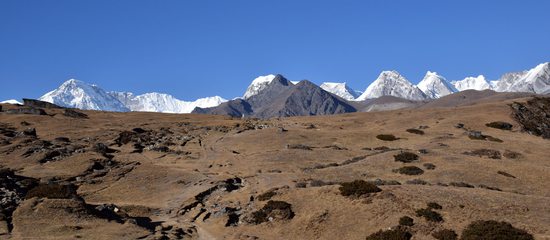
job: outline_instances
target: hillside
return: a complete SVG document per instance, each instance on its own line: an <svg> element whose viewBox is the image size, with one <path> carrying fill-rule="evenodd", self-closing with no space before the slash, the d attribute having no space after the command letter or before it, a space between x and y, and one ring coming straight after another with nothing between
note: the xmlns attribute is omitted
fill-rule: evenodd
<svg viewBox="0 0 550 240"><path fill-rule="evenodd" d="M538 239L550 239L550 206L548 140L534 134L542 125L527 120L550 113L548 98L527 103L531 98L508 98L467 104L364 113L350 113L328 116L276 118L267 120L232 118L227 116L133 112L111 112L52 109L34 109L3 103L0 115L0 166L2 214L0 220L0 239L37 239L46 237L57 239L179 239L362 239L381 230L400 229L413 235L413 239L433 239L432 234L443 229L450 229L461 235L466 226L476 220L508 221L513 227L524 230ZM377 185L378 192L343 196L339 184L361 179ZM403 216L412 217L414 225L397 227ZM506 122L496 125L506 130L485 126L494 121ZM377 138L379 134L394 135L397 139L390 141L388 136ZM543 116L537 123L546 124Z"/></svg>

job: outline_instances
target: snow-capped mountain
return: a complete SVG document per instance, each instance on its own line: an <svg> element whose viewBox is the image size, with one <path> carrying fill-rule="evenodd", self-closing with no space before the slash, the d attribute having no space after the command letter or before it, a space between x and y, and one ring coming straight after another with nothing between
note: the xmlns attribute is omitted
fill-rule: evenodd
<svg viewBox="0 0 550 240"><path fill-rule="evenodd" d="M60 106L90 110L115 111L119 112L132 111L164 112L167 113L190 113L196 107L212 107L217 106L226 100L218 96L203 98L193 101L182 101L170 95L161 93L147 93L139 95L135 95L129 92L107 92L96 85L89 84L75 79L71 79L62 84L59 88L48 93L41 97L40 100L53 103Z"/></svg>
<svg viewBox="0 0 550 240"><path fill-rule="evenodd" d="M75 79L70 79L62 84L59 88L47 93L38 99L40 100L52 103L60 106L88 110L116 111L121 112L129 111L130 110L116 98L106 92L102 89L95 85L86 83Z"/></svg>
<svg viewBox="0 0 550 240"><path fill-rule="evenodd" d="M351 101L355 100L360 94L359 94L354 90L349 87L344 81L344 83L324 82L320 87L324 90L340 97L346 100Z"/></svg>
<svg viewBox="0 0 550 240"><path fill-rule="evenodd" d="M358 101L362 101L368 99L377 98L383 96L393 96L411 100L424 100L428 97L417 87L410 82L404 77L396 71L383 71L379 76L373 83L369 85L363 94L356 99Z"/></svg>
<svg viewBox="0 0 550 240"><path fill-rule="evenodd" d="M152 92L154 93L147 93L135 96L133 93L125 92L108 92L113 96L123 103L127 107L132 111L156 112L173 113L191 113L195 107L199 107L204 108L217 106L222 103L228 101L218 96L197 99L196 101L184 101L177 99L171 95L167 94Z"/></svg>
<svg viewBox="0 0 550 240"><path fill-rule="evenodd" d="M8 99L10 100L1 101L0 104L17 104L22 105L22 103L14 99Z"/></svg>
<svg viewBox="0 0 550 240"><path fill-rule="evenodd" d="M243 96L244 99L247 99L257 94L268 86L273 80L276 76L272 74L264 76L260 76L253 80L251 84L248 87L244 95Z"/></svg>
<svg viewBox="0 0 550 240"><path fill-rule="evenodd" d="M459 91L443 77L439 75L435 72L428 71L425 76L421 82L416 85L428 98L436 99Z"/></svg>
<svg viewBox="0 0 550 240"><path fill-rule="evenodd" d="M498 91L507 92L529 92L536 93L540 94L545 93L550 91L550 63L546 62L538 65L535 67L527 71L510 73L504 74L499 80L494 82L494 90Z"/></svg>
<svg viewBox="0 0 550 240"><path fill-rule="evenodd" d="M466 77L465 79L457 81L453 81L451 82L455 88L459 91L468 90L470 89L475 90L480 90L491 89L491 85L489 83L482 74L477 77Z"/></svg>

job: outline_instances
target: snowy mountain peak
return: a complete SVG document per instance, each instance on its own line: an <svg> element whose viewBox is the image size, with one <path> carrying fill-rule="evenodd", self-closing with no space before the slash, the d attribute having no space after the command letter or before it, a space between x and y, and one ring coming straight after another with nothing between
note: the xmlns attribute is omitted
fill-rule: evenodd
<svg viewBox="0 0 550 240"><path fill-rule="evenodd" d="M393 96L406 99L413 100L422 100L426 99L426 95L417 87L415 86L404 77L396 71L383 71L375 81L369 85L363 94L357 98L358 101L362 101L368 99L376 98L384 96Z"/></svg>
<svg viewBox="0 0 550 240"><path fill-rule="evenodd" d="M183 101L178 99L171 95L167 94L154 92L142 94L136 96L132 93L128 92L110 92L110 94L115 97L132 111L154 112L175 113L190 113L197 107L205 108L217 106L222 103L228 101L218 96L197 99L196 101Z"/></svg>
<svg viewBox="0 0 550 240"><path fill-rule="evenodd" d="M74 79L70 79L65 82L58 88L43 95L39 100L49 102L60 106L90 110L117 111L127 111L130 110L114 97L110 95L102 89L95 85L86 83L82 81Z"/></svg>
<svg viewBox="0 0 550 240"><path fill-rule="evenodd" d="M488 81L487 81L483 75L479 75L478 77L466 77L465 79L458 81L453 81L452 83L457 90L460 91L471 89L476 90L482 90L489 89L492 87L491 86Z"/></svg>
<svg viewBox="0 0 550 240"><path fill-rule="evenodd" d="M356 91L348 87L346 83L324 82L320 87L326 91L343 98L343 99L347 100L352 101L359 96Z"/></svg>
<svg viewBox="0 0 550 240"><path fill-rule="evenodd" d="M254 79L247 89L244 95L243 96L244 99L247 99L257 94L264 89L275 79L276 75L271 74L264 76L260 76Z"/></svg>
<svg viewBox="0 0 550 240"><path fill-rule="evenodd" d="M546 93L550 92L550 63L546 62L538 65L535 67L527 71L510 73L504 74L499 80L494 82L494 88L496 91L511 92L519 92Z"/></svg>
<svg viewBox="0 0 550 240"><path fill-rule="evenodd" d="M428 71L423 79L417 86L421 91L425 93L427 97L433 99L448 95L458 91L454 86L453 86L443 77L435 72Z"/></svg>
<svg viewBox="0 0 550 240"><path fill-rule="evenodd" d="M24 104L19 101L14 99L8 99L10 100L1 101L0 104L17 104L21 105Z"/></svg>

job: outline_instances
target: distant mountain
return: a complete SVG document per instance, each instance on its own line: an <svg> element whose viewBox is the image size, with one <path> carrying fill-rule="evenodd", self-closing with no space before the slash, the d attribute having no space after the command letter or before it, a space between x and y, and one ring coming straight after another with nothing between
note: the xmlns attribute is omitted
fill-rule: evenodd
<svg viewBox="0 0 550 240"><path fill-rule="evenodd" d="M236 99L212 108L197 108L192 113L197 113L218 114L236 116L249 116L263 118L279 117L298 116L323 115L353 112L357 110L344 100L324 90L318 86L306 80L300 81L295 85L281 75L277 75L274 79L270 81L267 85L263 86L261 91L258 91L247 99Z"/></svg>
<svg viewBox="0 0 550 240"><path fill-rule="evenodd" d="M451 82L458 91L471 90L477 90L479 91L487 89L491 89L491 85L489 83L482 74L477 77L468 77L462 80L457 81L453 81Z"/></svg>
<svg viewBox="0 0 550 240"><path fill-rule="evenodd" d="M190 102L177 99L171 95L167 94L152 92L154 93L147 93L135 96L131 93L127 92L108 92L113 96L123 103L127 107L132 111L154 112L175 113L191 113L195 107L210 107L217 106L222 103L228 101L218 96L203 98Z"/></svg>
<svg viewBox="0 0 550 240"><path fill-rule="evenodd" d="M88 110L97 110L110 111L125 112L130 110L116 98L106 92L102 89L95 85L86 83L75 79L70 79L62 84L59 88L47 93L38 99L38 100L49 102L60 106Z"/></svg>
<svg viewBox="0 0 550 240"><path fill-rule="evenodd" d="M56 104L60 106L90 110L115 111L119 112L132 111L164 112L169 113L189 113L196 107L211 107L216 106L227 100L217 96L213 97L203 98L190 102L179 100L168 94L156 93L148 93L136 96L132 93L126 92L107 92L96 85L86 83L82 81L71 79L62 84L60 87L40 97L40 100Z"/></svg>
<svg viewBox="0 0 550 240"><path fill-rule="evenodd" d="M22 103L14 99L8 99L10 100L1 101L0 104L17 104L22 105Z"/></svg>
<svg viewBox="0 0 550 240"><path fill-rule="evenodd" d="M428 71L423 79L417 86L428 98L434 99L454 93L458 91L458 90L443 77L439 75L435 72Z"/></svg>
<svg viewBox="0 0 550 240"><path fill-rule="evenodd" d="M502 92L529 92L533 93L542 94L550 92L550 63L546 62L538 65L530 70L521 72L516 72L504 74L499 80L494 82L494 90Z"/></svg>
<svg viewBox="0 0 550 240"><path fill-rule="evenodd" d="M53 103L63 107L78 108L88 110L117 111L142 111L176 113L199 113L222 114L234 116L248 116L265 118L274 117L333 114L358 111L374 111L419 106L429 106L427 99L443 106L457 97L454 93L470 90L484 91L480 95L495 94L489 90L500 92L550 94L550 63L546 62L538 65L530 70L506 73L498 80L489 81L482 75L475 77L468 77L462 80L449 82L441 75L428 71L424 77L416 86L396 71L383 71L366 89L362 94L352 89L344 83L326 82L318 86L306 80L298 81L290 81L280 74L260 76L253 80L242 97L229 101L217 96L198 99L194 101L183 101L167 94L153 92L138 95L128 92L107 92L95 85L72 79L65 82L58 88L43 95L40 100ZM481 99L476 93L469 93L460 97L470 96L470 99ZM440 99L449 95L455 95L439 102L431 99ZM2 102L20 104L15 99ZM502 94L498 97L517 96Z"/></svg>
<svg viewBox="0 0 550 240"><path fill-rule="evenodd" d="M375 81L369 85L363 94L356 99L359 101L376 98L384 96L393 96L410 100L423 100L428 97L417 87L410 82L404 77L396 71L383 71Z"/></svg>
<svg viewBox="0 0 550 240"><path fill-rule="evenodd" d="M355 100L356 98L360 96L360 94L356 91L352 89L345 83L324 82L320 87L325 90L346 100L351 101Z"/></svg>

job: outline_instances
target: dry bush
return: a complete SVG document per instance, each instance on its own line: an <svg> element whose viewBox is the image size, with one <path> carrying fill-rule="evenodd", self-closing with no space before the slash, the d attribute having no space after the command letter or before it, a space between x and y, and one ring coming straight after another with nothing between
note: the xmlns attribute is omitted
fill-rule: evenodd
<svg viewBox="0 0 550 240"><path fill-rule="evenodd" d="M410 133L421 135L424 135L425 134L424 131L417 129L407 129L406 131Z"/></svg>
<svg viewBox="0 0 550 240"><path fill-rule="evenodd" d="M505 222L501 222L490 220L488 221L476 221L471 223L463 230L461 238L463 240L528 240L533 240L534 238L532 235L525 231L514 227L509 223Z"/></svg>
<svg viewBox="0 0 550 240"><path fill-rule="evenodd" d="M504 130L511 130L513 126L512 124L505 122L500 121L496 121L494 122L493 122L485 124L488 128L489 127Z"/></svg>
<svg viewBox="0 0 550 240"><path fill-rule="evenodd" d="M402 152L394 156L395 161L397 161L405 163L409 163L411 162L419 159L419 156L416 154L409 152Z"/></svg>
<svg viewBox="0 0 550 240"><path fill-rule="evenodd" d="M401 174L410 175L420 175L424 173L425 172L421 169L415 166L405 166L398 169L396 169L393 171Z"/></svg>
<svg viewBox="0 0 550 240"><path fill-rule="evenodd" d="M440 240L457 240L458 238L458 236L455 231L448 229L443 229L433 233L432 235L435 239Z"/></svg>
<svg viewBox="0 0 550 240"><path fill-rule="evenodd" d="M354 180L356 181L348 182L342 182L340 188L339 188L341 195L346 196L359 196L371 193L373 193L383 191L375 185L375 184L367 182L363 180Z"/></svg>
<svg viewBox="0 0 550 240"><path fill-rule="evenodd" d="M400 139L391 134L380 134L375 137L378 139L384 141L394 141Z"/></svg>
<svg viewBox="0 0 550 240"><path fill-rule="evenodd" d="M386 231L381 230L377 232L366 237L366 240L409 240L412 238L412 234L405 230L398 228L399 229L388 230L384 230Z"/></svg>

